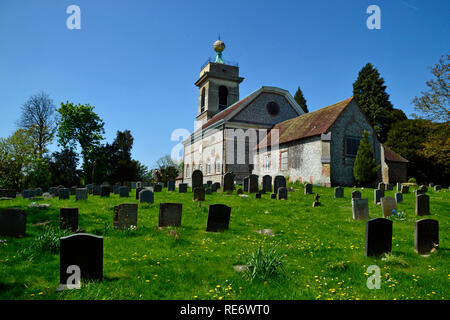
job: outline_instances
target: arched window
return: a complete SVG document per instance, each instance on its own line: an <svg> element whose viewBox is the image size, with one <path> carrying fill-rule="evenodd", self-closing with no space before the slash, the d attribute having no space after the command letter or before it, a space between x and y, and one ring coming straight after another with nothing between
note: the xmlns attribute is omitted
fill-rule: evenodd
<svg viewBox="0 0 450 320"><path fill-rule="evenodd" d="M215 163L215 172L216 174L221 172L221 164L220 159L221 158L217 157Z"/></svg>
<svg viewBox="0 0 450 320"><path fill-rule="evenodd" d="M210 159L207 159L206 170L206 174L210 174L211 172L211 168Z"/></svg>
<svg viewBox="0 0 450 320"><path fill-rule="evenodd" d="M220 86L219 89L219 110L222 110L226 108L228 103L228 98L227 100L228 94L228 89L224 86Z"/></svg>
<svg viewBox="0 0 450 320"><path fill-rule="evenodd" d="M205 88L202 88L201 95L201 112L205 111L204 110L205 104Z"/></svg>

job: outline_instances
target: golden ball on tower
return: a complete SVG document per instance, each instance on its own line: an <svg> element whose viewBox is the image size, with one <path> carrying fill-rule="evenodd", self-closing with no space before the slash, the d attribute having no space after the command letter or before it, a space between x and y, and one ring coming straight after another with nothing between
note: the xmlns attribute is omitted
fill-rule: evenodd
<svg viewBox="0 0 450 320"><path fill-rule="evenodd" d="M216 52L223 52L225 48L225 43L223 41L219 40L215 41L213 47Z"/></svg>

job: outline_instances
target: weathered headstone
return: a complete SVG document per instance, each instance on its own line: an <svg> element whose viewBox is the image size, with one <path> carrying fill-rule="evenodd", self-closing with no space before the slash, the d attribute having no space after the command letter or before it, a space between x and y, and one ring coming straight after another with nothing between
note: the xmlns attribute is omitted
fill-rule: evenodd
<svg viewBox="0 0 450 320"><path fill-rule="evenodd" d="M229 229L229 225L231 213L231 207L227 206L223 204L214 204L209 206L209 211L206 232L217 232Z"/></svg>
<svg viewBox="0 0 450 320"><path fill-rule="evenodd" d="M378 189L384 191L386 190L386 184L382 182L381 182L379 183L378 184Z"/></svg>
<svg viewBox="0 0 450 320"><path fill-rule="evenodd" d="M86 187L88 189L88 193L91 194L93 194L93 184L87 184Z"/></svg>
<svg viewBox="0 0 450 320"><path fill-rule="evenodd" d="M403 194L401 192L397 192L396 191L395 196L396 203L399 203L403 201Z"/></svg>
<svg viewBox="0 0 450 320"><path fill-rule="evenodd" d="M352 191L351 195L351 199L361 199L361 192L357 190L353 190L355 191Z"/></svg>
<svg viewBox="0 0 450 320"><path fill-rule="evenodd" d="M173 226L177 227L181 226L182 210L182 204L180 203L160 203L159 212L159 221L158 226L160 227L164 227Z"/></svg>
<svg viewBox="0 0 450 320"><path fill-rule="evenodd" d="M277 199L277 194L275 193L271 193L271 199Z"/></svg>
<svg viewBox="0 0 450 320"><path fill-rule="evenodd" d="M129 188L126 186L121 186L119 189L119 197L129 197Z"/></svg>
<svg viewBox="0 0 450 320"><path fill-rule="evenodd" d="M202 188L203 184L203 175L202 171L198 170L194 170L192 173L192 190L194 190L196 188Z"/></svg>
<svg viewBox="0 0 450 320"><path fill-rule="evenodd" d="M42 188L36 188L35 190L35 194L37 197L41 197L43 195L43 191Z"/></svg>
<svg viewBox="0 0 450 320"><path fill-rule="evenodd" d="M77 186L72 186L70 189L70 195L76 195L76 192Z"/></svg>
<svg viewBox="0 0 450 320"><path fill-rule="evenodd" d="M366 221L365 246L365 256L379 256L384 253L389 253L392 249L392 221L384 218L377 218Z"/></svg>
<svg viewBox="0 0 450 320"><path fill-rule="evenodd" d="M312 194L313 192L313 185L309 183L306 183L304 186L304 192L305 196L307 194Z"/></svg>
<svg viewBox="0 0 450 320"><path fill-rule="evenodd" d="M255 198L257 199L261 199L261 192L260 194L259 192L255 194Z"/></svg>
<svg viewBox="0 0 450 320"><path fill-rule="evenodd" d="M393 189L393 184L387 184L386 186L386 190L392 191Z"/></svg>
<svg viewBox="0 0 450 320"><path fill-rule="evenodd" d="M101 187L101 197L110 197L110 193L111 191L109 186L103 185Z"/></svg>
<svg viewBox="0 0 450 320"><path fill-rule="evenodd" d="M288 196L288 192L287 188L283 187L279 187L281 188L278 188L278 200L287 200Z"/></svg>
<svg viewBox="0 0 450 320"><path fill-rule="evenodd" d="M375 204L379 203L381 198L384 197L384 191L379 189L375 189L374 192L374 204Z"/></svg>
<svg viewBox="0 0 450 320"><path fill-rule="evenodd" d="M60 286L64 287L68 285L75 285L76 283L71 282L72 278L71 276L74 272L72 266L78 267L80 271L80 280L99 281L103 280L103 237L93 235L84 233L80 233L60 238Z"/></svg>
<svg viewBox="0 0 450 320"><path fill-rule="evenodd" d="M65 199L70 199L70 193L68 188L60 188L58 191L59 198L60 200Z"/></svg>
<svg viewBox="0 0 450 320"><path fill-rule="evenodd" d="M435 185L434 187L434 191L435 191L439 192L442 188L441 185Z"/></svg>
<svg viewBox="0 0 450 320"><path fill-rule="evenodd" d="M415 221L415 231L414 235L415 251L420 254L429 254L432 249L438 247L439 243L439 225L438 221L431 219L423 219Z"/></svg>
<svg viewBox="0 0 450 320"><path fill-rule="evenodd" d="M138 200L139 200L140 194L141 191L145 189L142 187L137 187L135 190L136 194L135 192L135 199Z"/></svg>
<svg viewBox="0 0 450 320"><path fill-rule="evenodd" d="M93 195L96 196L100 196L101 194L101 186L96 184L94 184L93 187Z"/></svg>
<svg viewBox="0 0 450 320"><path fill-rule="evenodd" d="M205 189L204 191L203 187L199 187L201 188L195 188L194 191L193 200L196 201L204 201L205 199Z"/></svg>
<svg viewBox="0 0 450 320"><path fill-rule="evenodd" d="M119 194L120 184L115 184L113 187L113 194Z"/></svg>
<svg viewBox="0 0 450 320"><path fill-rule="evenodd" d="M154 193L149 189L142 189L139 193L139 197L140 203L154 203Z"/></svg>
<svg viewBox="0 0 450 320"><path fill-rule="evenodd" d="M18 209L0 209L0 236L21 237L25 236L26 228L26 212L22 210Z"/></svg>
<svg viewBox="0 0 450 320"><path fill-rule="evenodd" d="M78 208L60 208L60 229L65 230L65 229L70 230L74 232L77 231L78 227L78 216L79 212Z"/></svg>
<svg viewBox="0 0 450 320"><path fill-rule="evenodd" d="M399 182L396 184L397 192L401 192L402 187L402 183Z"/></svg>
<svg viewBox="0 0 450 320"><path fill-rule="evenodd" d="M187 183L180 183L179 186L179 193L186 193L187 191L187 187L188 187Z"/></svg>
<svg viewBox="0 0 450 320"><path fill-rule="evenodd" d="M353 198L352 201L352 205L353 219L356 220L365 220L369 219L368 199L366 198L362 199L360 198Z"/></svg>
<svg viewBox="0 0 450 320"><path fill-rule="evenodd" d="M425 194L421 194L416 196L416 202L415 211L418 216L428 215L430 214L429 197L429 196Z"/></svg>
<svg viewBox="0 0 450 320"><path fill-rule="evenodd" d="M265 192L272 192L272 177L269 175L264 175L262 179L262 190Z"/></svg>
<svg viewBox="0 0 450 320"><path fill-rule="evenodd" d="M432 183L429 183L429 187L432 187L430 188L434 187L434 183L430 182Z"/></svg>
<svg viewBox="0 0 450 320"><path fill-rule="evenodd" d="M251 174L249 177L249 193L254 193L258 192L258 175Z"/></svg>
<svg viewBox="0 0 450 320"><path fill-rule="evenodd" d="M168 191L175 191L175 181L171 180L169 181L168 182Z"/></svg>
<svg viewBox="0 0 450 320"><path fill-rule="evenodd" d="M161 184L155 184L153 187L153 192L162 192L162 188Z"/></svg>
<svg viewBox="0 0 450 320"><path fill-rule="evenodd" d="M88 198L88 192L87 188L77 188L76 193L76 201L85 200L89 199Z"/></svg>
<svg viewBox="0 0 450 320"><path fill-rule="evenodd" d="M401 193L405 194L409 193L409 186L405 186L403 185L402 184Z"/></svg>
<svg viewBox="0 0 450 320"><path fill-rule="evenodd" d="M344 196L344 188L339 186L334 189L334 198L343 198Z"/></svg>
<svg viewBox="0 0 450 320"><path fill-rule="evenodd" d="M114 207L114 217L113 222L114 228L121 229L127 229L133 226L137 228L137 223L138 205L135 203L125 203Z"/></svg>
<svg viewBox="0 0 450 320"><path fill-rule="evenodd" d="M214 182L216 183L213 183L211 187L212 191L213 192L217 192L220 187L220 183L218 182Z"/></svg>
<svg viewBox="0 0 450 320"><path fill-rule="evenodd" d="M49 189L49 193L54 196L57 196L58 188L56 187L50 187Z"/></svg>
<svg viewBox="0 0 450 320"><path fill-rule="evenodd" d="M234 174L230 172L228 172L224 175L224 179L223 181L224 183L223 187L223 191L225 192L229 191L232 192L234 188Z"/></svg>
<svg viewBox="0 0 450 320"><path fill-rule="evenodd" d="M249 177L245 177L243 180L243 191L245 192L249 192Z"/></svg>
<svg viewBox="0 0 450 320"><path fill-rule="evenodd" d="M205 194L210 195L212 193L212 189L210 187L206 187L208 188L205 188Z"/></svg>
<svg viewBox="0 0 450 320"><path fill-rule="evenodd" d="M282 187L286 187L286 180L284 176L281 176L279 175L274 178L274 186L273 193L277 194L278 188Z"/></svg>
<svg viewBox="0 0 450 320"><path fill-rule="evenodd" d="M392 215L393 214L393 210L397 211L397 207L395 199L392 197L383 197L379 200L381 201L381 206L383 217L388 217Z"/></svg>

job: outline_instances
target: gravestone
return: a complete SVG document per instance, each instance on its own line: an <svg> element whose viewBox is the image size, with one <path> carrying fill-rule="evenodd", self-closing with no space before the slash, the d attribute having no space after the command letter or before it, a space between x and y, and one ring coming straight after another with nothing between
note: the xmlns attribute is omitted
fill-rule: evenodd
<svg viewBox="0 0 450 320"><path fill-rule="evenodd" d="M137 187L135 190L136 194L135 192L135 199L138 200L139 200L140 196L140 192L145 189L142 187Z"/></svg>
<svg viewBox="0 0 450 320"><path fill-rule="evenodd" d="M281 176L279 175L275 177L274 182L274 186L273 193L277 194L278 188L282 187L286 187L286 180L284 176Z"/></svg>
<svg viewBox="0 0 450 320"><path fill-rule="evenodd" d="M224 179L223 183L224 183L223 187L223 191L225 192L229 191L232 192L234 188L234 177L233 173L229 172L228 172L224 175Z"/></svg>
<svg viewBox="0 0 450 320"><path fill-rule="evenodd" d="M81 280L100 281L103 279L103 237L93 235L84 233L79 233L69 236L60 238L60 286L64 287L69 284L75 284L69 282L74 271L69 268L71 266L78 266L80 270L80 276Z"/></svg>
<svg viewBox="0 0 450 320"><path fill-rule="evenodd" d="M88 189L88 193L91 194L93 194L93 184L87 184L86 187Z"/></svg>
<svg viewBox="0 0 450 320"><path fill-rule="evenodd" d="M58 188L54 187L50 187L49 189L49 193L54 196L58 195L57 194Z"/></svg>
<svg viewBox="0 0 450 320"><path fill-rule="evenodd" d="M207 187L210 188L212 184L212 180L208 180L207 182L206 180Z"/></svg>
<svg viewBox="0 0 450 320"><path fill-rule="evenodd" d="M140 203L154 203L154 193L149 189L142 189L139 193L139 197Z"/></svg>
<svg viewBox="0 0 450 320"><path fill-rule="evenodd" d="M212 189L208 187L206 188L205 189L205 194L210 195L212 193Z"/></svg>
<svg viewBox="0 0 450 320"><path fill-rule="evenodd" d="M175 181L171 180L169 181L168 182L168 191L175 191Z"/></svg>
<svg viewBox="0 0 450 320"><path fill-rule="evenodd" d="M438 221L431 219L423 219L415 221L415 230L414 237L415 251L420 254L429 254L431 250L439 245L439 225Z"/></svg>
<svg viewBox="0 0 450 320"><path fill-rule="evenodd" d="M365 220L369 219L368 199L366 198L363 199L359 198L353 198L352 201L352 207L353 219L356 220Z"/></svg>
<svg viewBox="0 0 450 320"><path fill-rule="evenodd" d="M229 226L230 219L231 213L231 207L227 206L223 204L214 204L209 206L209 212L207 221L207 225L206 232L219 232L224 230L228 230Z"/></svg>
<svg viewBox="0 0 450 320"><path fill-rule="evenodd" d="M93 195L96 196L100 196L101 194L101 187L99 185L95 184L93 186Z"/></svg>
<svg viewBox="0 0 450 320"><path fill-rule="evenodd" d="M344 196L344 188L339 186L334 189L334 198L343 198Z"/></svg>
<svg viewBox="0 0 450 320"><path fill-rule="evenodd" d="M199 187L201 188L195 188L194 191L193 200L196 201L204 201L205 199L205 189L204 191L203 187Z"/></svg>
<svg viewBox="0 0 450 320"><path fill-rule="evenodd" d="M258 175L251 174L249 177L249 193L254 193L258 192Z"/></svg>
<svg viewBox="0 0 450 320"><path fill-rule="evenodd" d="M399 182L396 184L397 192L401 192L402 186L403 185Z"/></svg>
<svg viewBox="0 0 450 320"><path fill-rule="evenodd" d="M277 194L275 193L271 193L271 199L277 199Z"/></svg>
<svg viewBox="0 0 450 320"><path fill-rule="evenodd" d="M131 189L136 189L137 185L136 187L137 182L132 181L131 184Z"/></svg>
<svg viewBox="0 0 450 320"><path fill-rule="evenodd" d="M103 185L101 187L101 197L110 197L110 191L111 191L109 186Z"/></svg>
<svg viewBox="0 0 450 320"><path fill-rule="evenodd" d="M403 194L401 192L397 192L396 191L395 196L396 203L399 203L403 201Z"/></svg>
<svg viewBox="0 0 450 320"><path fill-rule="evenodd" d="M393 210L397 211L397 209L396 200L392 197L383 197L379 200L381 201L381 206L383 217L388 217L392 215L393 214Z"/></svg>
<svg viewBox="0 0 450 320"><path fill-rule="evenodd" d="M203 184L203 175L202 171L198 170L194 170L192 173L192 190L194 190L196 188L202 188Z"/></svg>
<svg viewBox="0 0 450 320"><path fill-rule="evenodd" d="M392 229L393 221L383 218L377 218L366 221L365 246L365 256L379 256L384 253L389 253L392 249Z"/></svg>
<svg viewBox="0 0 450 320"><path fill-rule="evenodd" d="M243 180L243 191L245 192L249 192L249 177L245 177Z"/></svg>
<svg viewBox="0 0 450 320"><path fill-rule="evenodd" d="M392 191L393 189L393 184L387 184L386 186L386 190Z"/></svg>
<svg viewBox="0 0 450 320"><path fill-rule="evenodd" d="M287 188L283 187L279 187L281 188L278 188L278 200L287 200L288 196L288 192Z"/></svg>
<svg viewBox="0 0 450 320"><path fill-rule="evenodd" d="M355 191L352 191L351 195L351 199L361 199L361 192L357 190L353 190Z"/></svg>
<svg viewBox="0 0 450 320"><path fill-rule="evenodd" d="M262 179L262 191L267 192L272 192L272 177L269 175L264 175Z"/></svg>
<svg viewBox="0 0 450 320"><path fill-rule="evenodd" d="M220 187L220 183L218 182L214 183L213 183L211 187L212 191L213 192L217 192Z"/></svg>
<svg viewBox="0 0 450 320"><path fill-rule="evenodd" d="M188 187L187 183L180 183L179 186L179 193L186 193L187 191L187 187Z"/></svg>
<svg viewBox="0 0 450 320"><path fill-rule="evenodd" d="M309 183L306 183L304 187L304 192L305 196L307 194L312 194L313 192L313 185Z"/></svg>
<svg viewBox="0 0 450 320"><path fill-rule="evenodd" d="M87 188L77 188L76 193L76 201L85 200L89 199L88 198L88 192Z"/></svg>
<svg viewBox="0 0 450 320"><path fill-rule="evenodd" d="M435 191L439 192L442 188L441 185L435 185L434 187L434 191Z"/></svg>
<svg viewBox="0 0 450 320"><path fill-rule="evenodd" d="M119 189L119 197L129 197L129 188L126 186L121 186Z"/></svg>
<svg viewBox="0 0 450 320"><path fill-rule="evenodd" d="M136 182L136 188L143 188L143 183L139 181L140 182Z"/></svg>
<svg viewBox="0 0 450 320"><path fill-rule="evenodd" d="M386 186L385 183L381 182L379 183L378 184L378 189L384 191L386 190Z"/></svg>
<svg viewBox="0 0 450 320"><path fill-rule="evenodd" d="M119 194L120 185L119 184L115 184L113 187L113 194Z"/></svg>
<svg viewBox="0 0 450 320"><path fill-rule="evenodd" d="M425 194L421 194L421 195L416 196L416 202L415 211L418 216L429 215L430 213L429 200L429 196Z"/></svg>
<svg viewBox="0 0 450 320"><path fill-rule="evenodd" d="M70 195L76 195L76 192L77 186L72 186L70 189Z"/></svg>
<svg viewBox="0 0 450 320"><path fill-rule="evenodd" d="M43 195L43 191L42 188L36 188L35 190L35 194L37 197L41 197Z"/></svg>
<svg viewBox="0 0 450 320"><path fill-rule="evenodd" d="M429 183L429 187L432 187L430 188L434 187L434 183L430 182L432 183Z"/></svg>
<svg viewBox="0 0 450 320"><path fill-rule="evenodd" d="M375 204L379 203L381 198L384 197L384 192L383 190L375 189L374 192L374 204Z"/></svg>
<svg viewBox="0 0 450 320"><path fill-rule="evenodd" d="M155 184L153 187L153 192L162 192L162 188L161 184Z"/></svg>
<svg viewBox="0 0 450 320"><path fill-rule="evenodd" d="M119 229L127 229L133 226L137 228L137 222L138 204L132 203L125 203L114 207L114 213L113 224L114 228Z"/></svg>
<svg viewBox="0 0 450 320"><path fill-rule="evenodd" d="M78 216L79 212L78 208L60 208L60 229L63 230L69 230L73 232L76 232L78 228Z"/></svg>
<svg viewBox="0 0 450 320"><path fill-rule="evenodd" d="M60 188L58 191L59 200L66 199L70 199L70 193L68 188Z"/></svg>
<svg viewBox="0 0 450 320"><path fill-rule="evenodd" d="M255 198L257 199L261 199L261 192L260 194L259 192L255 194Z"/></svg>
<svg viewBox="0 0 450 320"><path fill-rule="evenodd" d="M26 230L26 212L22 210L18 209L0 209L0 236L17 237L21 237L25 236Z"/></svg>
<svg viewBox="0 0 450 320"><path fill-rule="evenodd" d="M177 227L181 226L182 210L182 204L180 203L160 203L159 212L159 219L158 226L160 227L164 227L173 226Z"/></svg>
<svg viewBox="0 0 450 320"><path fill-rule="evenodd" d="M401 191L401 193L405 194L409 193L409 186L402 186Z"/></svg>

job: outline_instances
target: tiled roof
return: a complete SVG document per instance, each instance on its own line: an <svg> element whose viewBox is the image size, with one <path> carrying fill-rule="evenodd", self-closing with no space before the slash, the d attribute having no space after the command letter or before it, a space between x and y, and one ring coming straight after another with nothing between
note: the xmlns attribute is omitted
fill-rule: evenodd
<svg viewBox="0 0 450 320"><path fill-rule="evenodd" d="M401 162L408 163L409 161L393 151L387 147L388 146L383 145L384 151L384 155L385 161L394 162Z"/></svg>
<svg viewBox="0 0 450 320"><path fill-rule="evenodd" d="M279 130L279 144L281 144L326 133L327 131L336 120L341 113L349 104L354 99L351 96L350 98L329 106L299 116L282 122L274 126L274 127L258 146L270 146L271 134L272 130L277 129Z"/></svg>

